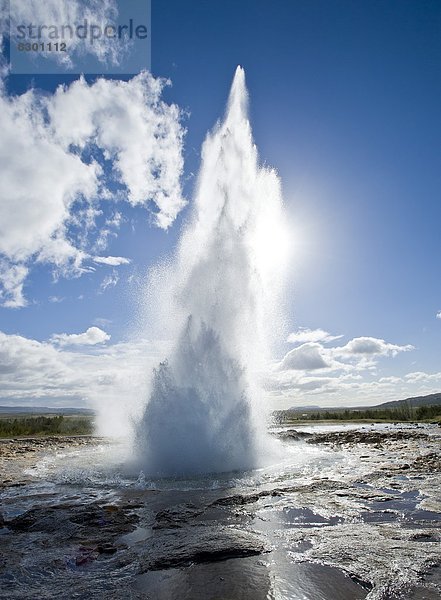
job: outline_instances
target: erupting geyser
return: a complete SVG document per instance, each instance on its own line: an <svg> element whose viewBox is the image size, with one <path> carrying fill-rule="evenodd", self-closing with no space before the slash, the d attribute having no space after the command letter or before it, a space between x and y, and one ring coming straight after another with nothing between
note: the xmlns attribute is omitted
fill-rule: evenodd
<svg viewBox="0 0 441 600"><path fill-rule="evenodd" d="M261 423L262 401L259 378L268 355L269 345L280 321L278 308L287 244L279 179L273 170L260 166L247 115L247 94L243 69L238 67L233 81L225 117L206 138L202 151L202 161L191 221L183 233L173 264L164 268L162 294L168 297L168 314L175 324L175 346L169 357L154 372L150 395L142 417L136 428L134 446L139 466L149 475L176 475L227 471L251 468L259 464L264 453L266 435Z"/></svg>

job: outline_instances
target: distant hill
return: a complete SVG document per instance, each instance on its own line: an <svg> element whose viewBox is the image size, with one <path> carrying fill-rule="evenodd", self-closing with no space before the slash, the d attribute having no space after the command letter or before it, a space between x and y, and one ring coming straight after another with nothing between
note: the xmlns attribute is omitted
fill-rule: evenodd
<svg viewBox="0 0 441 600"><path fill-rule="evenodd" d="M388 402L377 405L370 407L375 409L378 408L395 408L409 403L412 407L416 407L434 405L441 405L441 393L435 393L430 395L407 398L403 400L393 401Z"/></svg>
<svg viewBox="0 0 441 600"><path fill-rule="evenodd" d="M314 405L308 406L294 406L282 412L314 412L320 410L324 410L330 412L336 412L344 410L356 411L383 409L393 409L405 405L409 405L414 408L417 408L421 406L436 406L441 405L441 392L423 396L413 397L395 401L391 401L375 405L351 407L342 406L336 407L322 407Z"/></svg>
<svg viewBox="0 0 441 600"><path fill-rule="evenodd" d="M14 415L27 414L50 415L87 415L94 416L95 411L87 408L61 407L14 406L0 406L0 414Z"/></svg>
<svg viewBox="0 0 441 600"><path fill-rule="evenodd" d="M285 410L290 411L304 411L317 410L321 410L321 407L318 405L311 405L307 406L293 406Z"/></svg>

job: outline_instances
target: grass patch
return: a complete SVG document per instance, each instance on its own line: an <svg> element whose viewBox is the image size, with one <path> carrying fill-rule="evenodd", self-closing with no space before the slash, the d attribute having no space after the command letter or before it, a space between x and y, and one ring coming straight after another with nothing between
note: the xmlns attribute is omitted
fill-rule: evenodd
<svg viewBox="0 0 441 600"><path fill-rule="evenodd" d="M49 416L28 416L12 418L6 418L0 419L0 438L39 436L68 435L88 435L93 433L93 421L91 417L85 416L66 416L62 415L47 417Z"/></svg>

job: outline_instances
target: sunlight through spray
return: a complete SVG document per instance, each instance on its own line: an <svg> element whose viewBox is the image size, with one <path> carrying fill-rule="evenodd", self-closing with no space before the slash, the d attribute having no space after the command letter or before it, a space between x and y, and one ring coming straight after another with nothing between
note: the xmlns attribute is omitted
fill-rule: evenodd
<svg viewBox="0 0 441 600"><path fill-rule="evenodd" d="M232 84L225 117L207 136L202 149L202 159L192 216L182 235L174 261L161 269L161 304L168 308L156 317L171 321L175 343L169 357L155 369L150 393L142 417L136 427L134 445L137 465L148 475L172 475L228 471L252 468L261 464L269 443L263 421L263 396L258 376L268 358L272 337L280 331L280 295L284 279L288 240L279 179L275 171L259 165L247 112L248 99L243 68L238 67Z"/></svg>

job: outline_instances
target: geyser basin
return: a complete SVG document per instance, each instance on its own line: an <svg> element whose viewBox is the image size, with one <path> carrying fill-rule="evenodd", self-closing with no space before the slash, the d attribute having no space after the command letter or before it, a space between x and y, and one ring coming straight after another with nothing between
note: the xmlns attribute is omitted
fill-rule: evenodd
<svg viewBox="0 0 441 600"><path fill-rule="evenodd" d="M279 300L287 247L279 179L274 171L260 166L247 114L247 94L243 68L237 67L224 119L206 138L202 151L202 160L191 220L183 233L173 263L162 270L162 288L158 293L167 304L166 321L173 317L174 349L168 358L154 371L151 392L142 417L136 428L134 444L137 466L150 475L177 475L250 469L260 464L271 446L262 422L261 391L256 376L268 354L271 338L277 330Z"/></svg>
<svg viewBox="0 0 441 600"><path fill-rule="evenodd" d="M410 426L393 425L345 427L339 429L316 426L307 429L312 435L298 442L293 435L282 436L285 458L282 463L248 473L180 479L128 478L120 471L122 452L108 440L77 438L3 440L1 447L5 485L2 491L2 567L0 581L3 597L18 598L114 597L119 598L186 598L190 600L224 597L248 600L275 598L282 600L367 600L424 598L434 600L440 597L440 570L432 567L439 562L440 472L439 463L440 428L434 425ZM381 436L381 445L372 442L372 436Z"/></svg>

